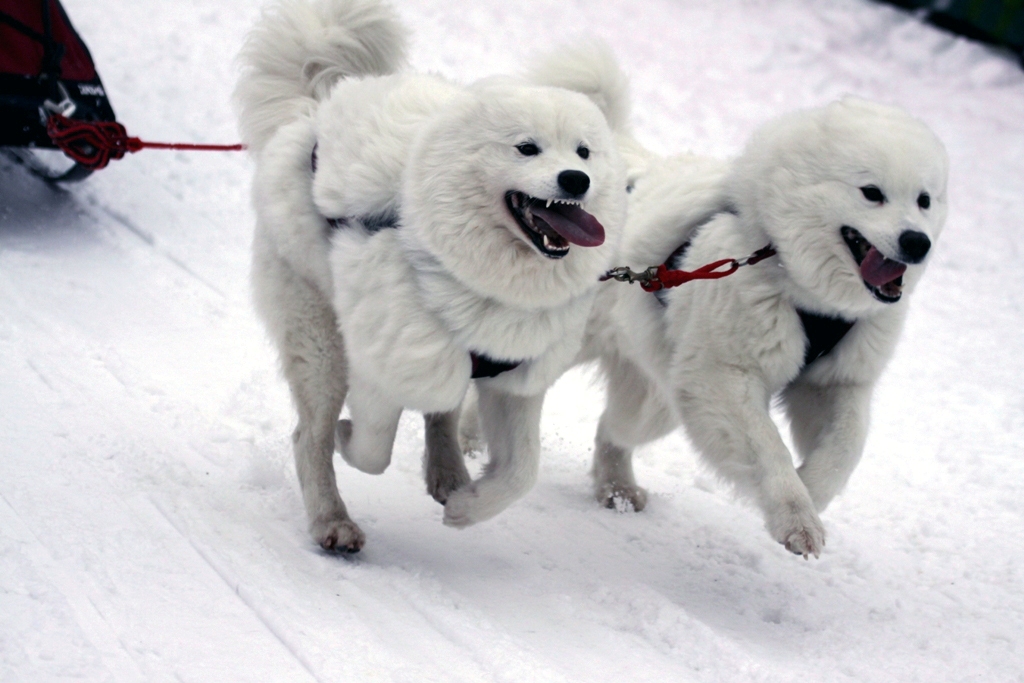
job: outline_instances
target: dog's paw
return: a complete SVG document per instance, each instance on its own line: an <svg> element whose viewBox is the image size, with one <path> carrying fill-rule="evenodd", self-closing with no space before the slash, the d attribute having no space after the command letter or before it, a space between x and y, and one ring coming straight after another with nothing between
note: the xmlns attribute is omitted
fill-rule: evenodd
<svg viewBox="0 0 1024 683"><path fill-rule="evenodd" d="M457 435L458 443L462 454L470 457L483 453L486 447L486 443L481 432L477 413L475 408L470 410L463 410L460 418Z"/></svg>
<svg viewBox="0 0 1024 683"><path fill-rule="evenodd" d="M804 529L791 534L783 543L784 547L789 551L797 555L802 555L806 561L812 553L818 559L825 543L823 530Z"/></svg>
<svg viewBox="0 0 1024 683"><path fill-rule="evenodd" d="M606 508L613 509L620 513L631 512L640 512L645 508L647 501L647 491L640 486L617 483L606 483L597 488L596 497L599 504Z"/></svg>
<svg viewBox="0 0 1024 683"><path fill-rule="evenodd" d="M446 498L443 522L446 526L457 528L463 528L473 525L478 521L477 510L480 504L480 497L473 486L469 485L449 493Z"/></svg>
<svg viewBox="0 0 1024 683"><path fill-rule="evenodd" d="M458 436L458 441L460 449L463 454L471 457L483 453L485 448L485 444L482 438L478 433L471 431L464 431L460 429Z"/></svg>
<svg viewBox="0 0 1024 683"><path fill-rule="evenodd" d="M778 510L767 519L767 527L772 536L788 550L807 559L812 555L818 559L825 545L825 531L822 522L809 503L793 502L780 506Z"/></svg>
<svg viewBox="0 0 1024 683"><path fill-rule="evenodd" d="M365 543L365 536L361 529L350 519L346 517L337 517L333 518L319 518L311 523L310 530L315 541L325 550L337 552L354 553L359 552Z"/></svg>
<svg viewBox="0 0 1024 683"><path fill-rule="evenodd" d="M437 503L445 505L453 492L469 484L471 480L470 476L464 467L460 468L428 467L425 476L427 491Z"/></svg>

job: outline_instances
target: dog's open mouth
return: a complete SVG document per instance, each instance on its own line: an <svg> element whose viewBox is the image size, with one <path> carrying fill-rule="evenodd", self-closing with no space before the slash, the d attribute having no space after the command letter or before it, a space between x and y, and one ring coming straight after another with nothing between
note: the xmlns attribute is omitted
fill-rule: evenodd
<svg viewBox="0 0 1024 683"><path fill-rule="evenodd" d="M866 286L879 301L888 304L898 302L902 295L903 275L907 268L907 264L887 258L855 229L844 225L841 229L841 234L860 269L861 276Z"/></svg>
<svg viewBox="0 0 1024 683"><path fill-rule="evenodd" d="M535 198L518 191L508 191L505 196L507 207L524 233L544 256L553 259L560 259L569 253L570 243L585 247L595 247L603 244L605 237L604 228L596 218L582 209L578 202L554 199L544 200Z"/></svg>

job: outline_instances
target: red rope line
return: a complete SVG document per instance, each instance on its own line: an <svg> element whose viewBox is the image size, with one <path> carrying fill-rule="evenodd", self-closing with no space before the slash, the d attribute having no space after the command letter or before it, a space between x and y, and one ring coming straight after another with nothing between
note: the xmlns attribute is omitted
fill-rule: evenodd
<svg viewBox="0 0 1024 683"><path fill-rule="evenodd" d="M640 283L642 288L649 293L678 286L694 280L711 279L717 279L731 275L742 266L755 264L776 254L775 249L769 245L755 252L745 259L741 260L731 259L724 259L707 264L693 271L677 270L670 270L663 264L658 266L655 277L649 281ZM726 270L718 270L724 266L728 266Z"/></svg>
<svg viewBox="0 0 1024 683"><path fill-rule="evenodd" d="M599 278L602 282L611 279L629 283L638 282L645 291L652 292L674 287L695 280L719 279L733 274L742 266L755 264L776 254L775 249L769 244L743 259L723 259L705 265L692 271L670 269L664 264L636 273L627 267L620 267L612 269Z"/></svg>
<svg viewBox="0 0 1024 683"><path fill-rule="evenodd" d="M718 279L730 275L739 268L739 264L733 259L723 259L703 266L693 271L675 270L669 270L665 264L658 265L655 277L647 282L641 282L642 288L648 292L654 292L666 288L675 287L690 281L702 279ZM727 270L717 271L724 266L728 266Z"/></svg>
<svg viewBox="0 0 1024 683"><path fill-rule="evenodd" d="M225 145L215 145L184 143L168 143L143 141L136 137L129 137L124 126L116 122L98 122L73 120L58 114L50 115L47 124L47 132L52 141L68 156L76 162L90 169L101 169L108 165L110 159L120 159L127 153L133 153L145 148L205 151L237 151L244 150L245 146L241 144Z"/></svg>

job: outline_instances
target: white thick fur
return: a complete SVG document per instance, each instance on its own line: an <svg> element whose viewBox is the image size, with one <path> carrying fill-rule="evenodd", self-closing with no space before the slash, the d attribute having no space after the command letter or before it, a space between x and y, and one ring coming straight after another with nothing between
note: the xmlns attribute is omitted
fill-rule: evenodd
<svg viewBox="0 0 1024 683"><path fill-rule="evenodd" d="M399 414L406 407L427 412L427 472L429 492L446 503L445 522L458 527L490 518L528 490L536 475L539 456L539 420L544 391L578 355L598 275L608 267L617 248L625 215L625 173L610 130L599 108L577 92L506 78L491 78L463 87L436 76L396 72L402 61L404 32L389 8L371 0L286 0L264 15L242 52L243 74L237 89L242 133L257 158L254 194L257 216L252 273L257 306L279 350L299 416L294 441L297 468L313 536L325 548L359 550L365 537L348 515L337 489L331 456L336 444L347 462L366 472L382 472L388 465ZM557 174L568 169L586 172L591 184L582 205L604 225L607 241L599 247L572 246L564 259L548 260L530 243L505 207L504 193L514 189L541 198L560 198ZM477 383L480 422L492 456L481 480L471 483L456 442L457 411L470 383L470 350L497 360L523 360L516 369ZM372 230L371 222L386 216L399 217L398 229ZM524 157L515 146L529 140L543 149L540 155ZM337 421L344 402L349 406L352 420ZM331 235L326 218L345 220ZM576 154L580 143L590 148L588 160ZM317 170L310 166L316 148Z"/></svg>
<svg viewBox="0 0 1024 683"><path fill-rule="evenodd" d="M643 173L648 164L659 158L637 142L633 136L630 121L630 101L628 76L622 71L610 46L598 39L592 39L561 47L532 61L526 71L526 76L531 82L563 88L582 93L592 100L601 110L613 131L619 151L627 164L630 188L637 176Z"/></svg>
<svg viewBox="0 0 1024 683"><path fill-rule="evenodd" d="M239 56L243 72L234 93L239 107L240 132L249 149L258 153L281 126L315 109L318 103L326 98L334 84L342 78L370 75L379 76L395 72L405 64L405 30L390 7L371 0L339 0L331 2L282 2L266 6L258 22L249 33Z"/></svg>
<svg viewBox="0 0 1024 683"><path fill-rule="evenodd" d="M599 358L609 381L607 403L598 428L593 469L597 499L604 504L643 507L647 496L633 478L631 451L683 425L707 464L759 505L771 536L797 554L818 556L826 540L819 514L843 488L861 456L867 433L871 393L901 333L910 296L928 261L907 267L901 300L889 305L873 297L839 231L842 225L855 227L888 258L903 260L897 238L907 228L926 233L934 246L945 221L948 160L942 144L924 124L895 108L849 98L827 106L782 117L759 130L732 164L688 157L651 162L636 183L619 263L637 270L664 262L680 244L692 242L680 267L688 271L721 258L741 258L771 243L779 256L744 268L724 280L694 281L665 293L666 306L636 286L608 282L599 294L588 329L587 354ZM830 353L803 367L806 340L797 309L857 322ZM784 405L800 461L798 469L768 412L774 398ZM888 199L882 205L866 200L859 188L868 185L880 187ZM931 196L931 208L921 209L916 201L923 190Z"/></svg>

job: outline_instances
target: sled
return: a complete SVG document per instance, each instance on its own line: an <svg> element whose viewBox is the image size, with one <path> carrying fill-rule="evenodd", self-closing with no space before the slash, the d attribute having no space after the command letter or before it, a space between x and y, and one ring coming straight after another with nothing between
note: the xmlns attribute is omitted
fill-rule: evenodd
<svg viewBox="0 0 1024 683"><path fill-rule="evenodd" d="M37 154L36 150L58 150L47 129L48 121L56 115L83 122L115 122L115 116L88 49L72 25L59 0L0 0L0 152L49 182L79 181L88 176L93 169L78 161L58 167L46 162L45 157L58 155Z"/></svg>

